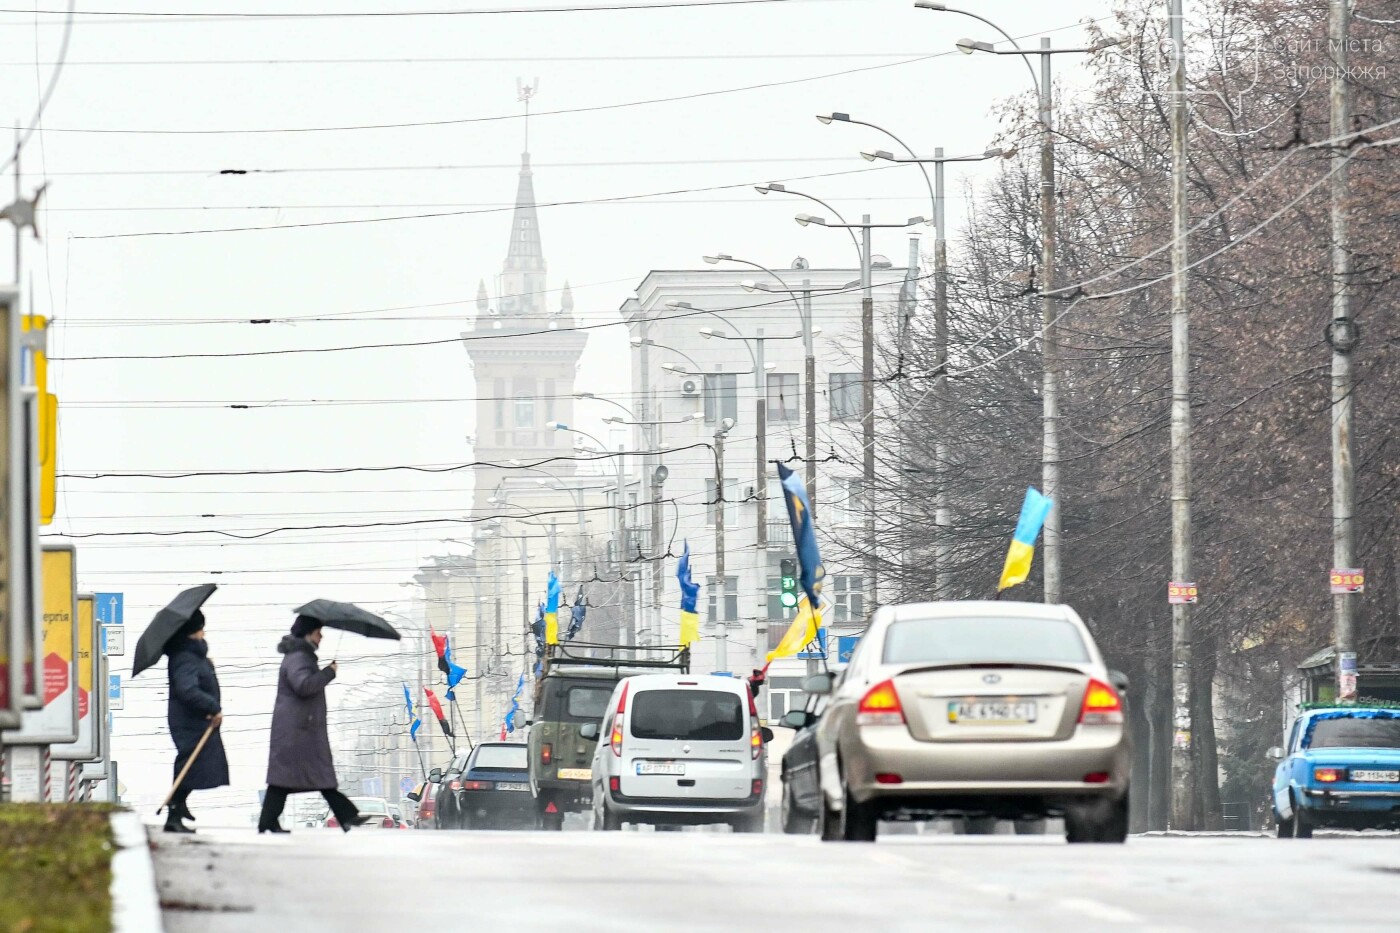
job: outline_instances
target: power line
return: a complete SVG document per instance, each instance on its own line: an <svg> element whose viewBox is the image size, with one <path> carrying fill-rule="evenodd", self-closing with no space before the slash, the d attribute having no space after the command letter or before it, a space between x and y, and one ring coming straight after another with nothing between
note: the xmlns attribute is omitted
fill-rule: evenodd
<svg viewBox="0 0 1400 933"><path fill-rule="evenodd" d="M253 20L269 21L288 20L372 19L482 16L635 11L659 11L678 9L769 5L794 5L802 3L827 2L832 0L649 0L645 2L612 3L595 5L569 5L504 7L472 9L432 10L329 11L304 12L174 11L82 10L79 15L92 18L101 17L112 18L110 23L93 22L89 25L111 25L121 22L149 20L159 22L183 21L194 22ZM56 15L64 11L48 9L0 8L0 13L31 15ZM74 15L71 7L67 15Z"/></svg>

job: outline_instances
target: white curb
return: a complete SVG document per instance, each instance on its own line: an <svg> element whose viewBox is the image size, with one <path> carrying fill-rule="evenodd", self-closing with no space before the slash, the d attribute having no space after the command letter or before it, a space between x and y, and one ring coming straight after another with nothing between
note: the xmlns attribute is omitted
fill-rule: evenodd
<svg viewBox="0 0 1400 933"><path fill-rule="evenodd" d="M146 827L133 811L120 811L111 814L111 824L117 849L113 857L111 889L113 930L117 933L163 933L162 918Z"/></svg>

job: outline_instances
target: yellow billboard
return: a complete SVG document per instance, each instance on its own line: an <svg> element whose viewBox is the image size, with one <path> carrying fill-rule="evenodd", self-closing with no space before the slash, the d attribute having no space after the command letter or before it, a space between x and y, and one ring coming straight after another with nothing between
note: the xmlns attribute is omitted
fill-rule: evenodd
<svg viewBox="0 0 1400 933"><path fill-rule="evenodd" d="M78 718L78 737L76 743L52 746L52 755L56 760L89 761L100 757L100 732L105 724L100 722L101 704L93 689L99 682L101 639L95 611L95 597L90 594L79 594L77 598L78 642L77 656Z"/></svg>
<svg viewBox="0 0 1400 933"><path fill-rule="evenodd" d="M21 730L5 733L6 742L13 744L55 744L72 743L78 739L79 696L77 690L79 636L77 629L76 552L72 545L44 545L41 554L42 630L42 655L39 661L42 680L41 693L44 705L40 710L26 711Z"/></svg>

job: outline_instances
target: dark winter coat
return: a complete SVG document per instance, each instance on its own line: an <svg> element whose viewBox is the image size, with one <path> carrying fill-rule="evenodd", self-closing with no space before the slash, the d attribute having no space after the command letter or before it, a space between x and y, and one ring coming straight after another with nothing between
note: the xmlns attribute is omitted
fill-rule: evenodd
<svg viewBox="0 0 1400 933"><path fill-rule="evenodd" d="M209 717L221 712L221 693L214 666L208 657L208 645L202 640L176 638L167 645L169 686L168 725L177 750L173 775L177 777L209 726ZM191 791L229 785L228 763L219 730L214 730L180 786Z"/></svg>
<svg viewBox="0 0 1400 933"><path fill-rule="evenodd" d="M278 677L277 696L272 718L267 779L267 784L294 790L319 790L336 788L337 780L328 737L325 688L336 674L332 668L319 669L314 646L303 638L286 635L278 645L278 651L284 655Z"/></svg>

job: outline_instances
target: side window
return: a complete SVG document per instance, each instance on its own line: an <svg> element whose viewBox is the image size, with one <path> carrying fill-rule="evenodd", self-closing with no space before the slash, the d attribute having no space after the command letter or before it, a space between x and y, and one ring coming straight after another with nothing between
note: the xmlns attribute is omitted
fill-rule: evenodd
<svg viewBox="0 0 1400 933"><path fill-rule="evenodd" d="M1299 738L1302 721L1302 717L1298 717L1294 722L1291 728L1286 748L1287 753L1291 753L1298 750L1297 745Z"/></svg>

